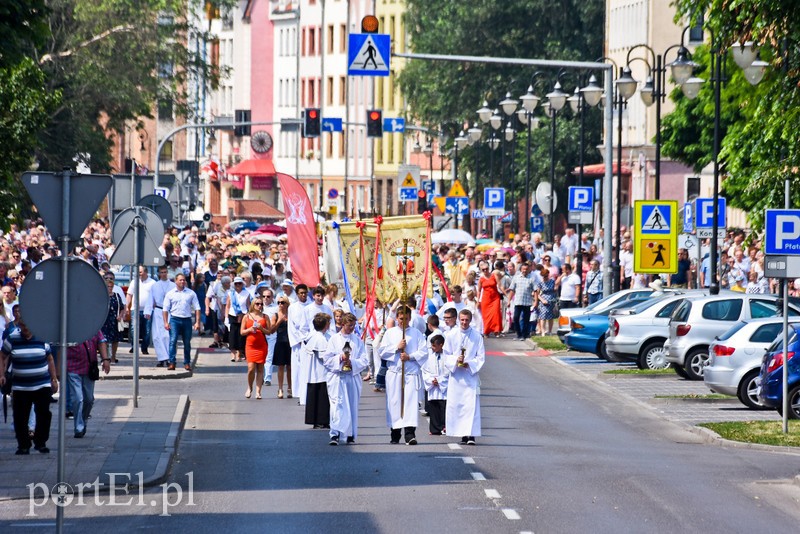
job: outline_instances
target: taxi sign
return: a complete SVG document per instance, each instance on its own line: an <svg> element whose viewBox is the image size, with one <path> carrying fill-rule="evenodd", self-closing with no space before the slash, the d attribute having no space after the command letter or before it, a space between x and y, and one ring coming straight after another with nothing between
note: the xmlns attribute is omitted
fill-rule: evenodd
<svg viewBox="0 0 800 534"><path fill-rule="evenodd" d="M677 201L660 201L635 201L634 220L634 272L645 274L673 274L677 272L678 262L677 254L678 244L678 212Z"/></svg>

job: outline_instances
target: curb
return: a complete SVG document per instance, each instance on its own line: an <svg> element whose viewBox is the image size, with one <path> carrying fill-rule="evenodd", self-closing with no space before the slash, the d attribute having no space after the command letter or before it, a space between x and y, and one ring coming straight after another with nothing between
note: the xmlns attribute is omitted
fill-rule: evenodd
<svg viewBox="0 0 800 534"><path fill-rule="evenodd" d="M176 454L180 436L184 427L190 404L189 396L184 394L180 396L164 445L164 452L161 454L156 468L151 476L143 480L142 487L149 487L161 484L166 480Z"/></svg>

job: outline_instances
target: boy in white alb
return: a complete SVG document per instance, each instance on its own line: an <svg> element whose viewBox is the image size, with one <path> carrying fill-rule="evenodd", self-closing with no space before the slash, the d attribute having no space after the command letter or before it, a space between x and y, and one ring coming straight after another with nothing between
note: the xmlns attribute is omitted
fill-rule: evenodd
<svg viewBox="0 0 800 534"><path fill-rule="evenodd" d="M478 374L485 362L485 349L482 335L469 326L473 316L469 310L462 310L459 314L459 327L447 333L443 350L445 357L445 365L450 373L448 382L445 424L448 435L462 438L461 443L475 446L475 437L481 435L481 421L478 388L480 383Z"/></svg>

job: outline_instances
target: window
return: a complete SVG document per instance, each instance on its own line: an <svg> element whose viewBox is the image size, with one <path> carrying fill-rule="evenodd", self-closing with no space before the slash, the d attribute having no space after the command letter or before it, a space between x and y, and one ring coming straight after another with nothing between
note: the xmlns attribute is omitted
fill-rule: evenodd
<svg viewBox="0 0 800 534"><path fill-rule="evenodd" d="M727 299L709 302L704 305L702 311L702 318L711 320L724 321L733 321L738 320L742 310L742 299Z"/></svg>
<svg viewBox="0 0 800 534"><path fill-rule="evenodd" d="M315 80L309 80L308 87L308 95L307 102L309 106L313 106L316 101L316 87Z"/></svg>
<svg viewBox="0 0 800 534"><path fill-rule="evenodd" d="M168 161L172 160L173 156L173 141L169 140L164 143L161 153L160 161Z"/></svg>
<svg viewBox="0 0 800 534"><path fill-rule="evenodd" d="M327 41L326 45L327 53L331 55L334 51L334 27L332 24L327 27L327 33L326 37Z"/></svg>
<svg viewBox="0 0 800 534"><path fill-rule="evenodd" d="M756 330L750 338L749 341L755 343L772 343L782 331L782 323L776 323L764 325L756 329Z"/></svg>
<svg viewBox="0 0 800 534"><path fill-rule="evenodd" d="M306 28L303 28L301 33L302 39L301 49L302 51L302 56L307 56L306 52L307 50L306 46L307 30Z"/></svg>
<svg viewBox="0 0 800 534"><path fill-rule="evenodd" d="M382 139L374 139L374 150L376 157L378 163L384 163L383 150L383 143Z"/></svg>
<svg viewBox="0 0 800 534"><path fill-rule="evenodd" d="M173 120L173 104L171 100L162 99L158 101L158 120Z"/></svg>
<svg viewBox="0 0 800 534"><path fill-rule="evenodd" d="M340 24L340 29L339 52L343 54L347 52L347 37L348 33L345 24Z"/></svg>
<svg viewBox="0 0 800 534"><path fill-rule="evenodd" d="M671 317L671 321L678 322L684 322L688 320L689 315L691 311L692 306L691 302L687 301L683 301L676 309L674 313Z"/></svg>
<svg viewBox="0 0 800 534"><path fill-rule="evenodd" d="M687 202L692 200L700 196L700 177L687 177L686 186L686 197Z"/></svg>
<svg viewBox="0 0 800 534"><path fill-rule="evenodd" d="M316 41L317 39L316 32L316 28L309 28L309 33L308 56L312 56L316 55L316 51L317 45Z"/></svg>
<svg viewBox="0 0 800 534"><path fill-rule="evenodd" d="M394 161L394 141L395 135L390 133L387 137L387 143L386 141L387 149L387 162L391 165Z"/></svg>
<svg viewBox="0 0 800 534"><path fill-rule="evenodd" d="M676 301L669 303L660 310L656 315L657 318L668 318L672 313L677 306L682 300L676 300Z"/></svg>
<svg viewBox="0 0 800 534"><path fill-rule="evenodd" d="M776 302L760 300L751 300L749 304L751 318L760 318L773 317L778 315L778 307Z"/></svg>
<svg viewBox="0 0 800 534"><path fill-rule="evenodd" d="M328 158L332 158L333 156L333 135L328 135L327 137L326 150L326 157Z"/></svg>
<svg viewBox="0 0 800 534"><path fill-rule="evenodd" d="M343 131L338 133L339 145L339 158L342 159L345 157L345 144L344 135Z"/></svg>
<svg viewBox="0 0 800 534"><path fill-rule="evenodd" d="M222 8L221 13L222 25L222 29L228 31L233 29L233 13L231 7L226 6Z"/></svg>
<svg viewBox="0 0 800 534"><path fill-rule="evenodd" d="M695 44L699 44L703 42L703 26L704 18L702 13L699 13L694 23L689 30L689 42Z"/></svg>
<svg viewBox="0 0 800 534"><path fill-rule="evenodd" d="M344 106L346 104L347 76L340 76L339 83L339 105Z"/></svg>
<svg viewBox="0 0 800 534"><path fill-rule="evenodd" d="M326 103L328 106L332 106L334 101L334 85L333 76L328 76L326 84Z"/></svg>

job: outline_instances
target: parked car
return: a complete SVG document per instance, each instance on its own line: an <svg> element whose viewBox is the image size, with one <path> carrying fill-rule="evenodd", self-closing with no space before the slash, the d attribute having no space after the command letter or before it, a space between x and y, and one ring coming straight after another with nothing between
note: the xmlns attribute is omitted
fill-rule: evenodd
<svg viewBox="0 0 800 534"><path fill-rule="evenodd" d="M592 353L603 359L608 360L608 355L606 351L606 334L608 330L608 316L614 310L635 306L650 296L646 294L637 299L629 300L619 300L610 307L598 312L575 316L571 320L571 330L565 337L564 342L568 349L573 350Z"/></svg>
<svg viewBox="0 0 800 534"><path fill-rule="evenodd" d="M783 322L782 317L738 321L734 326L710 344L708 364L704 369L703 378L705 383L713 392L737 396L742 403L752 409L764 408L758 400L758 387L757 382L765 352L781 334ZM798 318L791 318L792 323L798 322Z"/></svg>
<svg viewBox="0 0 800 534"><path fill-rule="evenodd" d="M726 291L717 295L685 299L674 311L669 322L669 336L664 345L666 359L680 376L694 380L701 380L708 357L709 346L714 339L732 327L737 321L758 318L773 317L779 314L779 299L773 295L749 294ZM794 305L790 305L791 313L797 316L798 308Z"/></svg>
<svg viewBox="0 0 800 534"><path fill-rule="evenodd" d="M782 414L783 408L782 386L784 357L783 342L783 337L781 334L768 349L763 358L758 383L758 401L766 407L773 408ZM800 324L795 323L790 326L787 360L788 364L787 372L788 376L787 387L789 394L789 409L787 417L793 419L800 419L800 358L795 357L800 349Z"/></svg>
<svg viewBox="0 0 800 534"><path fill-rule="evenodd" d="M557 335L562 342L571 329L570 320L575 316L598 312L609 309L617 303L623 301L634 300L638 300L654 293L653 289L647 288L637 289L622 290L612 294L584 308L564 308L559 311L559 315Z"/></svg>
<svg viewBox="0 0 800 534"><path fill-rule="evenodd" d="M663 369L669 367L663 346L669 335L669 322L671 314L680 303L687 298L708 295L706 290L687 290L683 292L668 293L657 299L647 299L636 306L625 310L615 310L608 316L608 335L606 339L606 349L610 360L619 361L634 361L640 369Z"/></svg>

